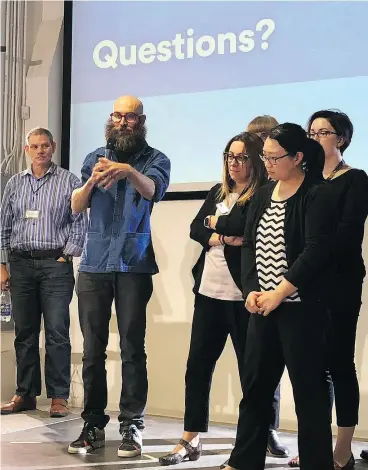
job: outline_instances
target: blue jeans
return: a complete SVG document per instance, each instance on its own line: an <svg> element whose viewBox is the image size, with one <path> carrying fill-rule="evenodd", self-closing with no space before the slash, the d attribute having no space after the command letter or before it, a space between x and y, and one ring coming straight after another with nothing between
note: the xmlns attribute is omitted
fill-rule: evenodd
<svg viewBox="0 0 368 470"><path fill-rule="evenodd" d="M16 394L22 396L29 395L34 397L41 394L41 374L39 348L39 339L41 324L41 315L43 314L44 322L46 351L45 362L45 383L48 398L69 398L70 384L71 349L69 335L69 305L73 295L74 283L73 264L60 262L53 258L43 259L26 258L16 253L12 253L10 261L12 308L15 327L15 347L17 367L17 385Z"/></svg>

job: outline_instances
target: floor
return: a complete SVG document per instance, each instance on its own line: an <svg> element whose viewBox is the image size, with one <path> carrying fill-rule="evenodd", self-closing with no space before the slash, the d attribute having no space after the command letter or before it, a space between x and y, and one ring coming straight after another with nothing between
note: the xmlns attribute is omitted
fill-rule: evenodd
<svg viewBox="0 0 368 470"><path fill-rule="evenodd" d="M174 419L151 417L146 418L146 429L144 435L144 452L142 456L129 460L117 458L117 448L119 444L119 438L116 413L111 413L111 420L106 429L106 447L88 455L68 455L67 450L68 444L79 436L82 425L82 421L79 415L79 410L75 410L65 419L52 419L48 417L48 408L40 406L38 410L17 415L1 417L1 470L51 470L55 469L82 470L94 470L142 468L148 468L152 470L158 468L158 457L170 451L182 433L182 422ZM201 439L205 450L199 461L177 465L176 469L218 469L219 465L227 459L235 436L235 426L217 425L212 425L209 433ZM368 470L368 462L363 462L359 457L361 450L368 447L368 443L354 442L354 453L357 459L356 470ZM266 469L288 469L287 459L268 458L266 464ZM296 452L296 434L279 433L283 441L290 449L293 456Z"/></svg>

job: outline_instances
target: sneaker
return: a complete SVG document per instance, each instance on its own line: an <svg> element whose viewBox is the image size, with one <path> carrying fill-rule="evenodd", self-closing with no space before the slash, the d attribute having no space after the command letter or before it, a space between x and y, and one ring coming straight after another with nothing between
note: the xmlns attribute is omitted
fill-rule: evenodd
<svg viewBox="0 0 368 470"><path fill-rule="evenodd" d="M141 455L142 451L142 435L140 431L133 425L127 429L122 432L122 441L118 449L118 457L122 457L124 458L129 457L133 457Z"/></svg>
<svg viewBox="0 0 368 470"><path fill-rule="evenodd" d="M74 441L69 445L68 449L68 453L73 454L84 454L96 449L100 448L105 446L105 433L104 429L100 429L96 427L89 425L85 423L82 431L78 439Z"/></svg>

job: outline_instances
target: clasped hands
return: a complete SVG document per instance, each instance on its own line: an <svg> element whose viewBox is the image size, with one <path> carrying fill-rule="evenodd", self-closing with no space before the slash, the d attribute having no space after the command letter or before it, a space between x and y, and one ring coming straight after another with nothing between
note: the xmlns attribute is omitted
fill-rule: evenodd
<svg viewBox="0 0 368 470"><path fill-rule="evenodd" d="M92 175L90 181L95 185L100 187L104 187L106 190L110 188L119 180L126 178L132 171L132 167L128 164L115 162L101 156L96 164L93 169Z"/></svg>
<svg viewBox="0 0 368 470"><path fill-rule="evenodd" d="M246 309L251 313L255 314L259 314L263 316L267 316L270 312L274 310L280 305L283 300L283 296L276 291L272 291L262 292L253 291L248 294L245 304Z"/></svg>

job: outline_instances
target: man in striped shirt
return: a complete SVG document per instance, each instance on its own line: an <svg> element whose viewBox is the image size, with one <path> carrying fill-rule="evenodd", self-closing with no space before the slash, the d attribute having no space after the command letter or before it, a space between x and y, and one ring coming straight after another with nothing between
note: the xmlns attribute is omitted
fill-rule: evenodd
<svg viewBox="0 0 368 470"><path fill-rule="evenodd" d="M80 184L78 178L68 171L59 167L51 161L56 146L51 132L43 128L35 128L27 134L25 150L31 160L31 168L15 175L9 180L5 188L2 203L0 241L1 289L10 287L12 296L12 308L15 326L15 345L17 368L17 386L15 395L8 403L1 407L1 414L11 414L36 408L36 397L41 394L41 375L39 349L39 341L41 318L43 313L44 321L46 351L45 368L45 379L47 395L51 400L50 417L62 417L68 414L67 401L69 397L71 352L69 333L69 305L73 296L74 280L72 257L81 255L87 227L87 213L73 215L71 209L71 194ZM7 262L11 268L8 275Z"/></svg>

